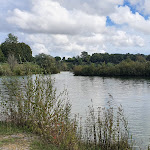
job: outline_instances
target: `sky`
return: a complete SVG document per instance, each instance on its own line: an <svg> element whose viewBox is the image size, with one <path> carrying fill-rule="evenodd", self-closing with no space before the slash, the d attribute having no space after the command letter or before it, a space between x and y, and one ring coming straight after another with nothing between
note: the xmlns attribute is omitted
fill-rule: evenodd
<svg viewBox="0 0 150 150"><path fill-rule="evenodd" d="M19 42L23 42L29 45L31 48L34 56L40 53L44 53L52 56L71 57L75 56L80 55L82 51L87 51L90 55L94 53L104 53L106 52L111 54L118 53L128 53L135 54L139 53L149 55L150 53L150 0L0 0L0 43L4 42L10 32L11 33L18 37Z"/></svg>

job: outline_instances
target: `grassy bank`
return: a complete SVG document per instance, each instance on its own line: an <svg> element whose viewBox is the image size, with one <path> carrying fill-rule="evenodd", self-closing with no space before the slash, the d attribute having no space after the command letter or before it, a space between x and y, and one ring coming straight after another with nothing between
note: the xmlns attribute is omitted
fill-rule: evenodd
<svg viewBox="0 0 150 150"><path fill-rule="evenodd" d="M36 76L36 79L34 80L30 77L20 80L12 78L7 78L3 79L4 90L1 90L1 100L4 110L1 115L6 116L6 122L18 128L18 127L24 130L34 134L41 138L44 143L40 143L41 146L45 146L49 149L52 145L56 149L89 150L95 150L99 149L103 150L132 149L132 145L129 140L128 124L124 116L122 107L113 108L109 102L107 108L99 108L96 110L91 106L88 110L87 118L85 121L84 126L79 118L80 117L70 118L71 112L71 105L68 99L67 93L68 92L64 91L57 96L56 91L53 87L53 82L50 77ZM38 145L35 140L34 146Z"/></svg>
<svg viewBox="0 0 150 150"><path fill-rule="evenodd" d="M21 64L16 64L13 66L13 70L8 63L4 63L0 64L0 76L16 76L20 75L20 76L32 74L39 74L43 72L44 71L40 68L41 67L33 63L29 62Z"/></svg>
<svg viewBox="0 0 150 150"><path fill-rule="evenodd" d="M0 149L9 149L13 150L20 149L40 150L58 150L58 148L51 144L47 143L46 142L42 140L43 139L37 136L38 135L33 134L27 130L26 130L23 128L18 127L13 124L8 123L4 122L0 122Z"/></svg>

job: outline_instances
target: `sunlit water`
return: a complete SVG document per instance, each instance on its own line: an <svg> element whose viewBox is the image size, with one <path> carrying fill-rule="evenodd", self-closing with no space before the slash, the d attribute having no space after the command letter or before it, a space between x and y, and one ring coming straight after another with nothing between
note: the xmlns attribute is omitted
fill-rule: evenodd
<svg viewBox="0 0 150 150"><path fill-rule="evenodd" d="M78 114L76 113L78 113L84 118L89 105L93 104L95 108L100 107L104 107L106 106L108 101L112 101L114 105L118 105L119 106L121 104L124 110L125 115L128 120L129 124L130 131L132 134L134 139L138 142L137 145L141 146L143 150L144 149L146 149L142 147L149 144L150 132L150 79L121 78L98 77L91 77L75 76L70 72L61 72L60 74L52 75L52 78L55 78L55 87L57 88L57 92L63 91L63 89L67 89L68 90L69 98L72 104L72 113Z"/></svg>

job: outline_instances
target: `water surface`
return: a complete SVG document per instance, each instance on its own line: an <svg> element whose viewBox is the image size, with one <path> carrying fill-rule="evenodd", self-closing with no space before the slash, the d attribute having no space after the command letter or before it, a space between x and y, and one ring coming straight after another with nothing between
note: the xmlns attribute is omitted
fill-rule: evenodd
<svg viewBox="0 0 150 150"><path fill-rule="evenodd" d="M61 92L65 89L67 89L69 98L72 105L72 114L80 114L84 120L86 116L86 112L89 106L93 105L95 109L98 107L106 107L108 101L111 101L114 107L121 105L124 109L124 113L129 123L130 133L132 133L133 137L137 141L139 146L144 150L149 143L150 135L150 79L130 78L121 78L99 77L95 77L75 76L70 72L62 72L59 74L51 75L53 80L55 78L55 83L54 85L57 89L57 93ZM0 112L3 111L1 107ZM36 77L33 75L33 79ZM21 79L21 77L18 78Z"/></svg>
<svg viewBox="0 0 150 150"><path fill-rule="evenodd" d="M75 76L70 72L61 72L60 74L52 75L52 78L55 78L55 87L57 88L57 92L61 92L64 88L68 90L69 98L72 104L72 113L78 113L84 118L89 105L93 104L95 108L98 107L104 107L106 106L108 101L111 100L113 103L113 105L118 105L119 107L120 103L124 109L125 116L127 117L129 124L130 131L135 139L138 141L138 145L142 147L149 144L150 132L150 79L130 78L121 78L99 77L91 77Z"/></svg>

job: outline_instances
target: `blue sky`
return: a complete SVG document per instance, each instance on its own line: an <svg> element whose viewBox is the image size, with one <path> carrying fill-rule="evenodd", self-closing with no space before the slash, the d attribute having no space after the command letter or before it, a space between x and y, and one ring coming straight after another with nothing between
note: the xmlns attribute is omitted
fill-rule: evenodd
<svg viewBox="0 0 150 150"><path fill-rule="evenodd" d="M113 53L134 53L150 54L150 18L149 20L150 12L150 0L81 0L20 0L0 0L0 43L4 42L8 34L12 33L18 37L20 42L24 42L28 44L32 49L34 55L41 53L45 53L54 56L62 56L70 57L80 55L82 51L86 51L90 54L95 53L106 53L104 52Z"/></svg>

